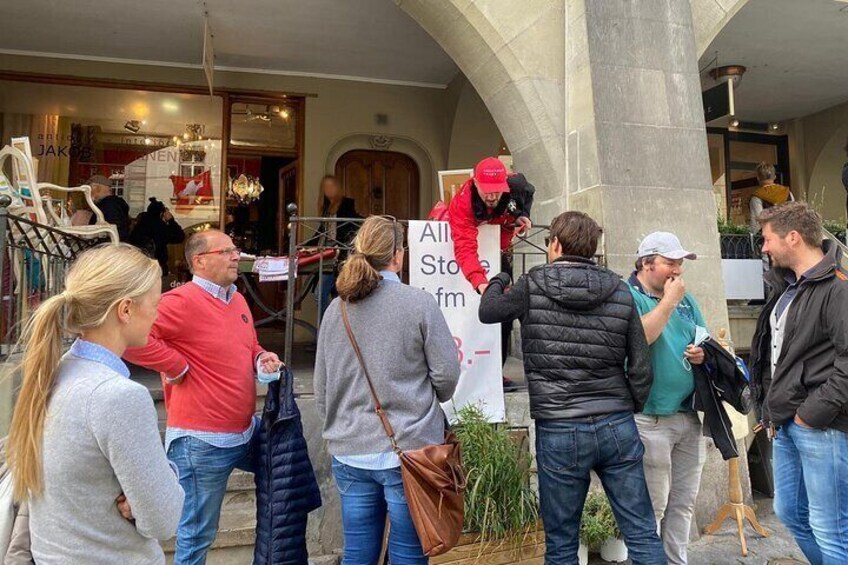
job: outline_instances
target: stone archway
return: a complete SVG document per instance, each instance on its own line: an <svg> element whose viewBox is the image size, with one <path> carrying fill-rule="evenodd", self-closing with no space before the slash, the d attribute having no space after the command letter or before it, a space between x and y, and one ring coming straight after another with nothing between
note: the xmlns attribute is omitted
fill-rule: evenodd
<svg viewBox="0 0 848 565"><path fill-rule="evenodd" d="M569 158L565 132L575 129L567 123L568 85L566 77L569 25L582 18L587 9L598 8L605 0L526 0L521 3L488 1L446 0L438 3L427 0L395 0L396 4L420 24L454 60L482 98L501 131L512 152L516 167L533 176L539 190L538 215L544 222L567 206L568 182L580 173L567 174L568 166L580 167L579 158ZM748 0L677 0L668 7L675 25L692 21L696 57L701 55L720 31ZM618 8L620 15L639 17L626 9ZM579 106L574 110L592 112L591 107ZM570 147L579 154L583 147ZM662 7L652 11L662 12Z"/></svg>

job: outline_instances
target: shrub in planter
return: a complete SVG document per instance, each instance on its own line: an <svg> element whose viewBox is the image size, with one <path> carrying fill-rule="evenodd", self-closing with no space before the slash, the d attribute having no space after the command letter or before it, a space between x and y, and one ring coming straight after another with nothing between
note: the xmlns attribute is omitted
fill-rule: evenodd
<svg viewBox="0 0 848 565"><path fill-rule="evenodd" d="M601 546L607 539L620 537L620 532L606 494L601 491L592 491L587 496L582 513L580 529L580 539L591 551L599 550Z"/></svg>
<svg viewBox="0 0 848 565"><path fill-rule="evenodd" d="M621 534L616 521L606 494L601 491L591 491L587 497L582 514L580 533L581 542L592 551L600 551L602 560L616 562L625 561L627 557L627 550L620 538Z"/></svg>
<svg viewBox="0 0 848 565"><path fill-rule="evenodd" d="M506 426L487 422L485 415L478 406L469 405L459 410L454 431L461 445L463 460L467 481L465 496L465 530L479 533L481 543L502 540L516 540L536 530L539 517L538 500L530 485L530 474L532 458L527 447L514 440Z"/></svg>

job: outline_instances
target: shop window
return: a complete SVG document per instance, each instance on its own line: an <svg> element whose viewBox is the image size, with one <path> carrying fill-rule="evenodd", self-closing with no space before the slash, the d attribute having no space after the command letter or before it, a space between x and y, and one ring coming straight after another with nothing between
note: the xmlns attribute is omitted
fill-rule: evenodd
<svg viewBox="0 0 848 565"><path fill-rule="evenodd" d="M65 186L79 186L95 175L106 176L114 193L129 204L131 222L147 209L152 197L163 203L187 232L218 224L221 211L222 164L221 159L223 103L221 98L203 95L0 80L0 145L7 145L12 137L28 136L37 165L38 180ZM182 245L169 246L171 281L174 285L189 278L182 256ZM78 195L64 203L69 221L75 211L85 206L83 199Z"/></svg>

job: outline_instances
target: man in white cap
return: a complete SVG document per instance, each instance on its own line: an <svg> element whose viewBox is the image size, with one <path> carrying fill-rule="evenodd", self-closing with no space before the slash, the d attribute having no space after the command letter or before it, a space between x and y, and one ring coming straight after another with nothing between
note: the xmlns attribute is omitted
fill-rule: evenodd
<svg viewBox="0 0 848 565"><path fill-rule="evenodd" d="M685 564L691 523L705 457L705 447L701 423L693 407L694 377L691 366L705 362L703 349L694 345L696 335L707 328L696 299L686 292L682 277L684 260L695 260L697 255L684 249L679 239L670 232L654 232L645 237L638 249L636 268L628 282L650 346L654 377L648 399L641 413L635 416L641 439L645 447L644 470L661 538L670 564Z"/></svg>

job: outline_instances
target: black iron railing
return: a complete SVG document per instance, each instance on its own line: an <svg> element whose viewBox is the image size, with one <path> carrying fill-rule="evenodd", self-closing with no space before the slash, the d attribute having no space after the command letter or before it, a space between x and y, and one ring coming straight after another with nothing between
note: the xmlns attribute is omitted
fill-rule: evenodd
<svg viewBox="0 0 848 565"><path fill-rule="evenodd" d="M105 240L99 239L83 239L66 233L56 228L37 223L31 219L12 214L8 208L12 200L4 195L0 197L0 276L0 361L15 353L23 325L40 303L50 297L63 291L67 268L80 252Z"/></svg>
<svg viewBox="0 0 848 565"><path fill-rule="evenodd" d="M298 215L297 205L291 204L286 208L290 216L288 257L295 257L306 248L314 248L319 251L332 250L337 251L341 257L352 251L352 241L339 241L335 235L346 230L339 230L345 226L353 226L357 229L365 220L361 218L333 218L334 227L325 217L303 217ZM300 301L314 292L318 303L315 323L306 322L316 330L320 326L322 307L324 278L320 274L331 272L337 261L333 258L326 259L319 253L319 259L308 268L298 271L299 287L286 295L286 332L285 345L286 356L290 355L294 326L303 325L305 321L294 319L296 307ZM533 267L547 262L547 247L544 242L549 232L549 225L535 225L527 233L517 236L510 247L504 254L511 266L514 280ZM605 265L603 239L596 259L600 265ZM408 227L409 220L397 219L399 223ZM289 288L295 289L290 280Z"/></svg>
<svg viewBox="0 0 848 565"><path fill-rule="evenodd" d="M761 250L763 241L762 236L758 234L720 234L721 259L758 259L762 258Z"/></svg>

